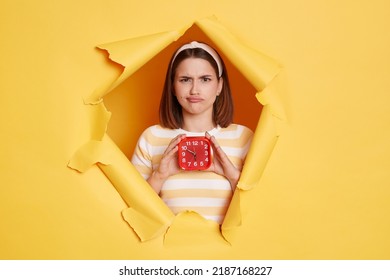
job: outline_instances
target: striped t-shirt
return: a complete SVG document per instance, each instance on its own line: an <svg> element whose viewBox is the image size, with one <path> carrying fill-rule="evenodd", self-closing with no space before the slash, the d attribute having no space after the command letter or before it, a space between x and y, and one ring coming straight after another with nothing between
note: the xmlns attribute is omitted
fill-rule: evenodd
<svg viewBox="0 0 390 280"><path fill-rule="evenodd" d="M232 195L232 190L229 181L224 177L213 172L203 171L184 171L169 177L164 183L160 192L160 196L170 209L176 214L185 211L194 211L202 215L204 218L216 221L218 223L222 223L224 217L230 202ZM146 129L142 134L138 142L132 158L132 162L145 179L149 178L153 171L157 169L163 154L171 140L179 134L185 134L188 136L204 136L204 133L197 133L186 131L182 129L169 129L163 128L159 125L155 125ZM217 127L210 131L208 131L210 135L214 136L223 150L235 166L241 170L253 135L252 131L246 127L241 125L233 124L225 128Z"/></svg>

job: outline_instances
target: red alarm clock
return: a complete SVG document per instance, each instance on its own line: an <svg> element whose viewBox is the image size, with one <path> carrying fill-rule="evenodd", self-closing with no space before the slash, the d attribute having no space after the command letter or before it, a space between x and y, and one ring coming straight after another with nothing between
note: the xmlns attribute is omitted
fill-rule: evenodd
<svg viewBox="0 0 390 280"><path fill-rule="evenodd" d="M203 136L199 137L186 137L179 142L178 147L178 163L180 168L184 170L204 170L210 167L211 163L211 153L210 140Z"/></svg>

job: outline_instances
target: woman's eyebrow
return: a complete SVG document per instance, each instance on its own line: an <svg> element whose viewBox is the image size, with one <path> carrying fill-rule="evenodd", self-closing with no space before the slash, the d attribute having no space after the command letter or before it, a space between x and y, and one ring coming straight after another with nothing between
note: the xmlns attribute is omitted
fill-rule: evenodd
<svg viewBox="0 0 390 280"><path fill-rule="evenodd" d="M176 76L179 78L186 78L190 79L195 77L196 79L196 77L201 78L210 78L214 76L211 74L202 74L198 76L194 76L186 74L184 74Z"/></svg>
<svg viewBox="0 0 390 280"><path fill-rule="evenodd" d="M178 75L177 78L180 79L192 79L192 77L188 75Z"/></svg>
<svg viewBox="0 0 390 280"><path fill-rule="evenodd" d="M215 76L211 74L204 74L199 76L198 77L202 79L205 78L211 78Z"/></svg>

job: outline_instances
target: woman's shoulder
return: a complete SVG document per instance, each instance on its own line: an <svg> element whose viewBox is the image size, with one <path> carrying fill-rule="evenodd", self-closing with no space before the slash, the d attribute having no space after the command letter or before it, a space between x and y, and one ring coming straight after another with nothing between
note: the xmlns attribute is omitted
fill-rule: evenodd
<svg viewBox="0 0 390 280"><path fill-rule="evenodd" d="M151 126L150 126L145 129L142 134L142 137L147 138L173 138L173 137L176 133L176 131L175 130L162 127L160 124L156 124Z"/></svg>
<svg viewBox="0 0 390 280"><path fill-rule="evenodd" d="M242 136L250 137L253 135L253 131L249 128L243 125L239 124L233 124L235 123L231 124L227 127L223 128L222 127L220 131L222 134L229 135L235 138L244 137Z"/></svg>

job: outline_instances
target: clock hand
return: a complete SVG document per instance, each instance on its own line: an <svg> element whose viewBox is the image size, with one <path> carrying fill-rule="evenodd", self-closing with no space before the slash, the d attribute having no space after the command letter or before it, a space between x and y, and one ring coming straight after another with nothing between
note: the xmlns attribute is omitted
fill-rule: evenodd
<svg viewBox="0 0 390 280"><path fill-rule="evenodd" d="M195 161L196 159L196 152L188 149L185 151L191 152L189 153L193 154L194 158Z"/></svg>

